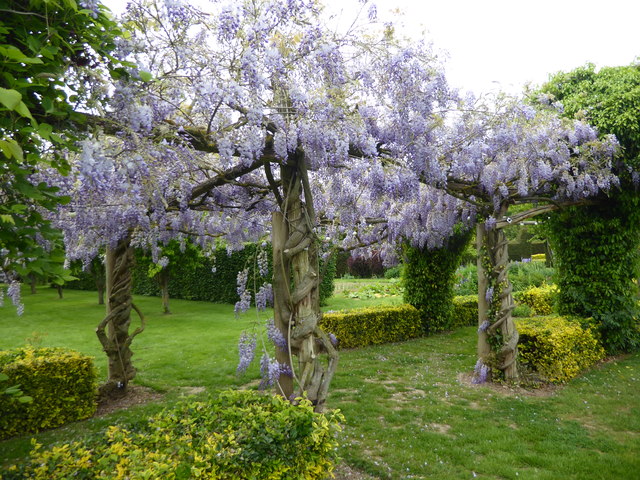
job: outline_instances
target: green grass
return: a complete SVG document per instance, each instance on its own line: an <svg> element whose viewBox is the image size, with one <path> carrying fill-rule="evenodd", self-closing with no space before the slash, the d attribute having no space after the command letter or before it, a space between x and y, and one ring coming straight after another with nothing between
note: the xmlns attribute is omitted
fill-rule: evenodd
<svg viewBox="0 0 640 480"><path fill-rule="evenodd" d="M351 466L383 479L416 479L431 478L454 479L636 479L640 470L640 402L636 399L640 386L640 355L636 354L606 363L547 395L533 395L521 390L469 385L464 379L475 363L475 327L407 342L341 352L339 369L331 387L330 406L340 408L347 418L339 452ZM133 342L134 362L139 371L135 382L166 392L164 402L136 407L33 436L46 445L92 436L111 423L134 423L183 396L189 387L200 386L209 391L242 385L258 378L256 366L239 380L235 375L237 338L244 328L252 328L256 314L247 314L236 321L232 306L173 300L173 315L162 316L159 298L136 297L135 301L147 315L147 330ZM25 316L17 318L11 306L0 307L0 349L21 346L27 338L43 346L66 346L94 356L103 376L106 362L93 332L104 311L91 293L66 291L64 300L58 300L54 291L43 289L36 296L25 294ZM399 297L352 299L339 292L324 309L329 310L402 302ZM31 435L0 442L0 463L16 462L29 451Z"/></svg>

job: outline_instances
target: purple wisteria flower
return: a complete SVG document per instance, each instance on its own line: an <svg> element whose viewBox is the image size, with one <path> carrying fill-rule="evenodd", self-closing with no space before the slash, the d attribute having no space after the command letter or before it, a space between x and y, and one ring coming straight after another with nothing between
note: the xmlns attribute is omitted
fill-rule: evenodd
<svg viewBox="0 0 640 480"><path fill-rule="evenodd" d="M20 283L14 280L9 285L7 289L7 296L11 299L12 303L16 308L16 312L18 316L22 315L24 311L24 305L21 301Z"/></svg>
<svg viewBox="0 0 640 480"><path fill-rule="evenodd" d="M280 363L275 359L271 359L267 353L264 353L260 361L261 368L260 372L261 374L262 380L260 384L259 389L264 389L268 387L273 386L277 383L281 373Z"/></svg>
<svg viewBox="0 0 640 480"><path fill-rule="evenodd" d="M473 384L481 384L487 382L490 371L489 367L484 364L479 358L475 366L472 380L471 380Z"/></svg>
<svg viewBox="0 0 640 480"><path fill-rule="evenodd" d="M263 243L262 248L259 252L257 256L257 262L259 274L263 277L267 277L269 269L268 264L268 253L266 249L265 250L266 243Z"/></svg>
<svg viewBox="0 0 640 480"><path fill-rule="evenodd" d="M265 311L268 305L272 304L273 300L273 296L272 285L265 282L255 294L255 304L258 311Z"/></svg>
<svg viewBox="0 0 640 480"><path fill-rule="evenodd" d="M266 322L267 337L274 345L282 350L286 350L288 346L288 342L282 333L275 325L273 318L269 318Z"/></svg>
<svg viewBox="0 0 640 480"><path fill-rule="evenodd" d="M489 304L492 302L494 294L494 288L495 287L491 286L487 288L485 294L485 299L488 304Z"/></svg>
<svg viewBox="0 0 640 480"><path fill-rule="evenodd" d="M239 362L236 373L240 375L245 372L254 359L257 340L255 335L250 335L245 332L244 331L239 340L238 346L239 356Z"/></svg>
<svg viewBox="0 0 640 480"><path fill-rule="evenodd" d="M238 273L237 280L237 292L240 298L240 300L235 304L234 311L237 319L241 312L242 313L246 312L250 308L251 300L251 293L246 288L248 277L248 269L244 269Z"/></svg>
<svg viewBox="0 0 640 480"><path fill-rule="evenodd" d="M490 321L486 320L478 327L478 333L485 332L486 332L490 325Z"/></svg>
<svg viewBox="0 0 640 480"><path fill-rule="evenodd" d="M99 11L99 0L81 0L79 3L82 8L86 9L91 11L90 16L95 19L98 17Z"/></svg>

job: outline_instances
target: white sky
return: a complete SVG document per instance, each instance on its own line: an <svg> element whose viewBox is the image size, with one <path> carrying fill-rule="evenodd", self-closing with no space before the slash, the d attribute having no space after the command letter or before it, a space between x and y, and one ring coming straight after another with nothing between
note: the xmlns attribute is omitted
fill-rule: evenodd
<svg viewBox="0 0 640 480"><path fill-rule="evenodd" d="M517 95L527 83L538 85L547 80L549 75L558 71L567 71L591 62L599 67L628 65L640 56L640 0L369 0L377 3L379 19L385 19L391 14L407 26L402 33L415 37L423 36L432 41L436 50L443 52L446 59L445 67L449 84L479 94L494 90L503 90ZM350 17L359 4L359 0L322 0L325 5L337 11L345 9L344 15ZM115 13L121 12L127 0L103 0Z"/></svg>

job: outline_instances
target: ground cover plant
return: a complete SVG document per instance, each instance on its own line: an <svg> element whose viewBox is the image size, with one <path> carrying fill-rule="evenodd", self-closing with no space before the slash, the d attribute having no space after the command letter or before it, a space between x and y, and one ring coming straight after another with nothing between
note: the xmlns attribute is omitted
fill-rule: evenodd
<svg viewBox="0 0 640 480"><path fill-rule="evenodd" d="M340 408L346 418L338 452L346 463L379 479L427 478L499 478L570 479L633 478L638 466L640 410L634 396L640 386L640 354L618 358L599 366L562 387L530 392L498 386L474 386L468 380L475 361L476 327L467 327L448 333L409 341L340 352L344 367L338 370L328 406ZM135 297L149 312L147 339L136 353L140 369L135 384L151 386L164 393L163 399L35 435L13 438L0 443L0 465L18 462L30 451L32 436L44 445L99 437L109 425L133 426L200 387L203 395L231 387L256 387L260 375L255 366L239 379L235 374L237 362L236 343L241 331L254 325L252 314L235 320L232 306L176 300L172 305L173 315L164 315L157 298ZM100 376L106 376L106 362L92 333L93 318L102 314L104 306L97 306L95 293L67 291L61 301L54 290L42 290L36 295L23 295L27 311L19 319L8 306L2 308L0 349L23 345L25 340L45 346L66 346L95 356ZM348 300L353 307L371 301L336 297L325 308L336 310Z"/></svg>

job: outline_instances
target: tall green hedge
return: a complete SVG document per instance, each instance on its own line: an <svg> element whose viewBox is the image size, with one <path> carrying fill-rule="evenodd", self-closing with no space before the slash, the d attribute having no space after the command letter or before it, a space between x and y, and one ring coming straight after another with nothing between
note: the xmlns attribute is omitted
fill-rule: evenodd
<svg viewBox="0 0 640 480"><path fill-rule="evenodd" d="M215 260L205 257L196 248L188 248L170 260L169 294L171 298L214 302L219 303L234 303L238 301L237 286L237 273L245 268L249 268L248 289L254 291L254 285L258 288L266 281L270 283L270 279L264 278L257 274L256 256L258 248L268 249L269 268L271 272L271 245L259 246L255 244L247 244L243 250L235 251L228 255L225 246L220 246L216 249ZM149 276L149 268L152 263L152 259L141 251L136 251L133 278L133 294L156 296L160 296L160 288L155 278ZM326 269L321 261L320 269L322 276L320 288L320 299L322 303L333 294L335 271L335 259L330 257ZM66 288L85 290L95 290L94 272L77 272L78 280L68 283Z"/></svg>
<svg viewBox="0 0 640 480"><path fill-rule="evenodd" d="M445 330L451 327L456 268L460 265L461 258L471 236L471 231L453 235L442 248L430 250L406 246L404 250L405 266L403 270L404 302L413 305L420 313L424 330L427 334Z"/></svg>
<svg viewBox="0 0 640 480"><path fill-rule="evenodd" d="M638 289L640 234L640 199L636 193L622 193L600 205L579 208L575 207L554 213L548 221L549 236L555 253L557 284L560 289L558 297L558 310L561 315L571 315L581 317L593 317L603 345L609 354L635 350L640 346L640 336L637 301Z"/></svg>

